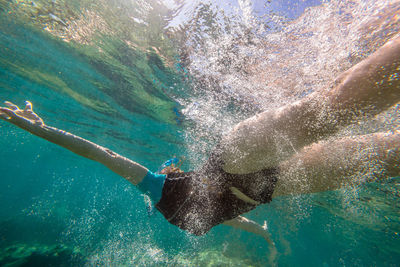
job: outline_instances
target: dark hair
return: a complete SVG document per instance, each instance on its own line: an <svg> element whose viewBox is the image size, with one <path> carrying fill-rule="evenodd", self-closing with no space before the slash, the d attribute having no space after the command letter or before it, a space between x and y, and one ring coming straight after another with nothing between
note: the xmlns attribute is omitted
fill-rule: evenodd
<svg viewBox="0 0 400 267"><path fill-rule="evenodd" d="M173 163L168 166L164 168L160 171L160 174L164 174L177 173L183 173L184 171L180 169L180 168L183 163L184 159L181 160L180 159L176 165Z"/></svg>

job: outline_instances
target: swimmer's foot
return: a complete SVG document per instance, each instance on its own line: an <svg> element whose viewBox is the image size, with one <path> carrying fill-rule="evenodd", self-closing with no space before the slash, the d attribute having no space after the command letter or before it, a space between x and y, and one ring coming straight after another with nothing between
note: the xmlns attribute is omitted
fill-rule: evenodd
<svg viewBox="0 0 400 267"><path fill-rule="evenodd" d="M264 223L262 227L264 230L268 230L267 222L265 220Z"/></svg>

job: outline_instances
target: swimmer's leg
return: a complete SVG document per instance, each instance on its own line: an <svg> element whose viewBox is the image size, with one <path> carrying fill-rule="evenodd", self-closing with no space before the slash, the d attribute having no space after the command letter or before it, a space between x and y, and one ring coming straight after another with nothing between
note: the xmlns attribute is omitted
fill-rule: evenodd
<svg viewBox="0 0 400 267"><path fill-rule="evenodd" d="M238 217L231 220L226 221L222 224L226 225L239 229L256 234L264 238L270 245L274 246L274 242L273 242L267 229L266 224L262 226L255 222L244 217L240 216L238 216Z"/></svg>
<svg viewBox="0 0 400 267"><path fill-rule="evenodd" d="M314 144L303 149L289 159L280 164L280 173L273 196L311 193L334 190L346 185L355 185L365 182L392 177L400 176L400 130L392 132L377 133L354 137L347 137L331 141L325 141Z"/></svg>

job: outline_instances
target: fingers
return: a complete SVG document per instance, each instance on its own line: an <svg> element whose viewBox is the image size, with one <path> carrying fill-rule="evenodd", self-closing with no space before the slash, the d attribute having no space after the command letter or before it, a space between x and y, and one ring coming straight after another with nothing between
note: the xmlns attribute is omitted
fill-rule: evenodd
<svg viewBox="0 0 400 267"><path fill-rule="evenodd" d="M5 113L0 110L0 118L5 119L7 118L5 117L9 117L5 114L7 113Z"/></svg>
<svg viewBox="0 0 400 267"><path fill-rule="evenodd" d="M11 109L0 107L0 115L2 113L8 115L10 115L14 113Z"/></svg>
<svg viewBox="0 0 400 267"><path fill-rule="evenodd" d="M8 101L3 102L13 111L15 111L19 110L19 107L16 105Z"/></svg>
<svg viewBox="0 0 400 267"><path fill-rule="evenodd" d="M32 110L32 103L29 101L25 101L26 105L24 109L25 110L18 109L20 108L16 105L8 101L3 102L8 106L8 108L4 107L0 107L0 119L8 120L9 121L15 124L20 123L24 121L28 121L32 123L43 125L45 125L44 124L41 118L36 115Z"/></svg>
<svg viewBox="0 0 400 267"><path fill-rule="evenodd" d="M26 105L24 111L29 112L33 112L32 109L32 103L29 101L24 102L26 103Z"/></svg>
<svg viewBox="0 0 400 267"><path fill-rule="evenodd" d="M11 117L14 113L13 111L7 108L4 108L0 107L0 118L5 119L11 119Z"/></svg>

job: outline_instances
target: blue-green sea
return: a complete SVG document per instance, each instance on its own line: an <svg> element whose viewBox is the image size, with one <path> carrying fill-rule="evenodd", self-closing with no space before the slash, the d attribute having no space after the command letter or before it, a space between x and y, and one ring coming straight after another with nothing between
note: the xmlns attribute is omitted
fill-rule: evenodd
<svg viewBox="0 0 400 267"><path fill-rule="evenodd" d="M155 171L166 160L174 156L185 158L183 169L187 171L202 165L220 136L241 120L268 108L272 108L301 98L319 86L323 87L337 75L366 57L399 31L398 21L400 6L398 1L198 1L131 1L125 0L103 1L0 1L0 101L10 101L23 107L26 100L32 101L34 109L48 125L70 132L113 150ZM148 199L135 187L105 167L30 134L4 121L0 121L0 266L400 266L400 177L392 177L334 191L308 195L279 197L245 215L262 225L265 220L276 247L276 254L260 236L218 225L202 237L193 236L168 223L159 212L149 206ZM365 122L360 128L343 130L363 133L399 128L398 108L380 116L391 119ZM380 24L370 33L364 18L375 16ZM266 71L262 80L259 69ZM298 85L289 88L291 80Z"/></svg>

